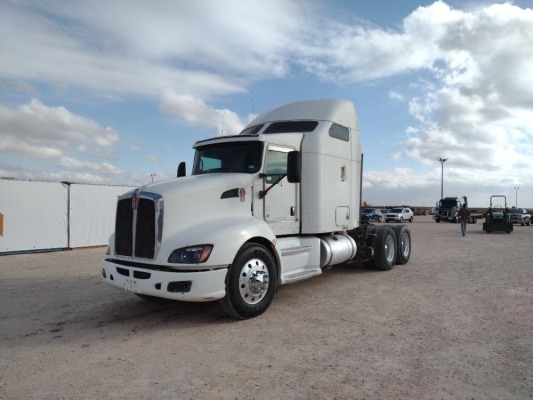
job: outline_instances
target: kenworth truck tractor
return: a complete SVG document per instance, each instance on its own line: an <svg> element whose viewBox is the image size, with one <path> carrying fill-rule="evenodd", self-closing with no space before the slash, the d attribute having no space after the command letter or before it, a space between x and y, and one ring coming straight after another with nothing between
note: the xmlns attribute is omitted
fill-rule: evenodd
<svg viewBox="0 0 533 400"><path fill-rule="evenodd" d="M145 185L118 197L115 232L111 235L102 270L104 283L130 291L145 299L157 297L192 302L219 301L224 311L233 318L242 319L256 317L267 309L280 285L298 282L321 274L324 269L337 264L358 261L382 270L389 270L396 264L407 264L411 251L411 233L405 225L359 225L361 194L362 159L358 122L354 105L347 100L304 100L278 107L259 115L239 135L213 138L195 143L195 154L191 176L185 176L184 163L180 165L177 178Z"/></svg>

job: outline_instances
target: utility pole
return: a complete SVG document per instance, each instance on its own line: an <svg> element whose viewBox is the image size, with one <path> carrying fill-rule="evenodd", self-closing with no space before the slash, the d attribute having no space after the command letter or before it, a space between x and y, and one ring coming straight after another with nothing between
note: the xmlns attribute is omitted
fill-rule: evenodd
<svg viewBox="0 0 533 400"><path fill-rule="evenodd" d="M515 191L515 208L517 208L517 193L519 189L519 187L514 187Z"/></svg>
<svg viewBox="0 0 533 400"><path fill-rule="evenodd" d="M441 158L436 159L441 163L441 200L443 197L443 168L444 164L448 159L447 157L446 159L441 157Z"/></svg>

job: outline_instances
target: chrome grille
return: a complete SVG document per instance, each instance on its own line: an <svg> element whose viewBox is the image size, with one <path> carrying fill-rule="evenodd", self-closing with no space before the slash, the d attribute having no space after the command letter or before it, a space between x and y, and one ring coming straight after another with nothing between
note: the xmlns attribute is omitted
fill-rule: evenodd
<svg viewBox="0 0 533 400"><path fill-rule="evenodd" d="M117 208L115 230L115 255L147 259L155 259L160 246L162 233L163 221L163 200L162 196L152 193L146 192L132 192L120 197L117 204Z"/></svg>

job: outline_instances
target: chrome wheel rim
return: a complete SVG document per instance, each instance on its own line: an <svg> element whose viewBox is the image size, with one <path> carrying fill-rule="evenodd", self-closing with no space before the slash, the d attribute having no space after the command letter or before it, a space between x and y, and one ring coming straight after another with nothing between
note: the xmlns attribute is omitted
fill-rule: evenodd
<svg viewBox="0 0 533 400"><path fill-rule="evenodd" d="M385 258L389 264L393 262L394 261L395 251L395 246L394 239L392 235L388 235L385 241L384 247L385 253Z"/></svg>
<svg viewBox="0 0 533 400"><path fill-rule="evenodd" d="M241 297L246 304L253 305L259 303L268 289L269 285L269 278L268 269L265 263L261 259L255 258L245 263L240 273L239 284L239 290Z"/></svg>
<svg viewBox="0 0 533 400"><path fill-rule="evenodd" d="M410 241L408 236L407 233L405 233L401 236L400 241L401 251L404 258L408 256L410 252Z"/></svg>

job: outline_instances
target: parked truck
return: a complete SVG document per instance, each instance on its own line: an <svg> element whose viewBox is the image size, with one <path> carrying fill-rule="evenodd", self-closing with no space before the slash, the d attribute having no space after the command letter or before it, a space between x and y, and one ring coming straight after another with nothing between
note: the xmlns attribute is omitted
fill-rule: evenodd
<svg viewBox="0 0 533 400"><path fill-rule="evenodd" d="M459 197L446 197L438 201L437 201L433 218L438 224L440 221L457 223L459 220L458 210L463 207L465 203L468 208L468 203L467 196L463 196ZM483 215L473 210L469 210L471 211L469 223L476 223L478 219L483 218Z"/></svg>
<svg viewBox="0 0 533 400"><path fill-rule="evenodd" d="M156 297L195 302L219 301L226 314L238 319L251 318L263 313L269 306L279 285L294 283L319 275L328 267L357 260L381 270L389 270L396 264L407 264L411 251L411 233L405 225L396 226L359 224L361 197L362 157L357 116L354 105L347 100L308 100L277 107L258 116L238 135L214 138L196 142L191 176L185 176L185 166L181 162L177 178L145 185L118 197L115 232L111 235L103 266L103 280L110 285L133 292L144 299Z"/></svg>

